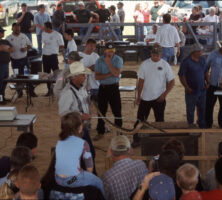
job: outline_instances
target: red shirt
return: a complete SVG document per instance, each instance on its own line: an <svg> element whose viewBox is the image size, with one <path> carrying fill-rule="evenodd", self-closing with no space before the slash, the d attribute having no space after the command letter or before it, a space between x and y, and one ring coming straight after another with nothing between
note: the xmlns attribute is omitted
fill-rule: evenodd
<svg viewBox="0 0 222 200"><path fill-rule="evenodd" d="M208 192L203 191L205 192L200 192L201 196L202 196L202 200L221 200L222 198L222 190L216 189L217 190L213 190Z"/></svg>
<svg viewBox="0 0 222 200"><path fill-rule="evenodd" d="M149 23L150 22L149 19L150 18L150 14L149 10L145 10L147 11L143 10L142 13L144 17L144 23Z"/></svg>
<svg viewBox="0 0 222 200"><path fill-rule="evenodd" d="M184 194L181 196L181 200L202 200L200 193L196 191L193 191L186 194Z"/></svg>

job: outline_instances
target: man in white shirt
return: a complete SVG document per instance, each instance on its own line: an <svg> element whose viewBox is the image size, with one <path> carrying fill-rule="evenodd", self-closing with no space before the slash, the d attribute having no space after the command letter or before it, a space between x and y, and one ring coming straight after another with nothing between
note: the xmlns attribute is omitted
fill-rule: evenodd
<svg viewBox="0 0 222 200"><path fill-rule="evenodd" d="M24 75L24 68L26 65L28 69L28 64L27 51L30 47L31 49L31 42L26 35L20 32L20 24L14 23L12 25L12 34L7 37L6 40L8 40L14 50L14 51L10 53L10 57L13 70L18 68L18 72L20 75ZM23 94L21 89L19 89L17 90L18 94L18 97L21 97ZM35 96L37 96L33 93L30 95Z"/></svg>
<svg viewBox="0 0 222 200"><path fill-rule="evenodd" d="M174 74L171 67L165 60L161 59L162 48L159 44L155 44L152 49L151 54L151 58L146 60L142 63L138 72L139 81L138 84L138 93L136 102L139 106L137 115L137 119L141 121L146 121L149 115L151 108L153 109L156 122L164 122L164 112L166 104L166 97L173 87L175 83ZM135 144L139 142L138 134L134 134L134 141L133 145L135 148ZM135 127L138 123L138 120L135 125Z"/></svg>
<svg viewBox="0 0 222 200"><path fill-rule="evenodd" d="M64 47L64 42L62 36L59 32L53 30L52 27L52 23L50 22L46 22L44 25L44 31L42 34L43 50L43 66L44 72L48 73L52 73L51 72L52 69L54 71L59 69L58 62L58 57L59 49ZM46 96L49 96L51 91L50 90L50 84L47 84L48 88L48 94L47 92Z"/></svg>
<svg viewBox="0 0 222 200"><path fill-rule="evenodd" d="M99 57L99 55L98 54L94 52L96 48L96 41L93 39L88 39L86 43L86 48L85 46L84 52L79 52L79 55L83 58L82 61L83 65L88 68L92 71L92 75L91 73L88 80L89 86L91 99L97 101L98 92L99 86L100 85L98 80L95 80L95 78L94 67L96 62Z"/></svg>
<svg viewBox="0 0 222 200"><path fill-rule="evenodd" d="M177 56L179 56L180 52L180 38L178 32L175 27L170 24L171 20L171 16L170 14L166 14L164 15L163 16L163 23L164 25L159 28L156 35L156 39L155 42L159 44L162 48L163 46L162 58L170 64L171 64L172 60L174 56L174 48L176 45L177 49Z"/></svg>
<svg viewBox="0 0 222 200"><path fill-rule="evenodd" d="M205 17L203 19L204 22L214 22L219 23L219 17L215 14L216 12L216 8L214 7L210 7L210 10L209 15L208 15ZM210 26L209 29L210 32L213 32L213 26Z"/></svg>

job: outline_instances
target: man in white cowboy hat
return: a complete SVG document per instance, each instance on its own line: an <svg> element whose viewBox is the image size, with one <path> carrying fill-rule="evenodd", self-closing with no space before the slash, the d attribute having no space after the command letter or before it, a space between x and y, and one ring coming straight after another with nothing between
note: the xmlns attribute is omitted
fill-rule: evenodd
<svg viewBox="0 0 222 200"><path fill-rule="evenodd" d="M88 94L85 87L83 87L83 85L86 79L86 75L87 75L91 74L91 70L89 68L85 68L81 62L74 62L69 66L70 70L70 74L66 77L70 77L70 82L67 83L68 85L68 88L66 84L66 89L62 91L59 101L59 115L62 116L70 112L76 111L81 113L82 115L82 120L89 120L91 117L89 113L89 101Z"/></svg>

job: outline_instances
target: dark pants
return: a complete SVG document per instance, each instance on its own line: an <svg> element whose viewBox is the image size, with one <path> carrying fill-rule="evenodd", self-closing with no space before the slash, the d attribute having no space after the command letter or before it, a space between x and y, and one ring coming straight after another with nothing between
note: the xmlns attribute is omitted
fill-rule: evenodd
<svg viewBox="0 0 222 200"><path fill-rule="evenodd" d="M58 58L57 54L52 54L54 55L43 55L42 60L43 58L43 69L45 73L51 73L51 69L54 73L54 71L59 69L58 62ZM50 84L47 84L48 90L50 90Z"/></svg>
<svg viewBox="0 0 222 200"><path fill-rule="evenodd" d="M81 27L79 33L80 36L85 36L87 32L88 28L86 27Z"/></svg>
<svg viewBox="0 0 222 200"><path fill-rule="evenodd" d="M0 67L1 71L0 76L0 96L1 94L3 98L5 95L5 89L7 85L7 82L2 81L6 78L8 78L9 74L9 63L0 63Z"/></svg>
<svg viewBox="0 0 222 200"><path fill-rule="evenodd" d="M221 88L217 87L211 85L208 89L207 91L206 104L206 126L207 128L211 128L213 124L213 112L215 104L218 98L219 99L220 109L219 107L218 119L218 123L221 129L222 127L222 96L218 96L214 95L214 92L217 90L221 90Z"/></svg>
<svg viewBox="0 0 222 200"><path fill-rule="evenodd" d="M140 102L137 114L137 119L138 119L134 126L135 128L139 122L139 120L142 121L142 122L147 120L150 113L151 108L152 108L154 112L155 120L157 122L163 122L164 120L164 113L166 105L166 101L164 100L162 103L156 101L158 100L147 101L141 100L141 102ZM139 139L137 132L135 135L134 133L133 139L134 141L138 141Z"/></svg>
<svg viewBox="0 0 222 200"><path fill-rule="evenodd" d="M121 118L121 101L120 96L119 85L117 84L113 84L111 85L100 85L99 89L98 98L98 107L101 113L101 114L105 116L108 108L108 104L110 104L111 109L114 116L120 118ZM99 119L97 128L98 134L104 134L105 132L105 124L103 120L101 119ZM115 119L115 124L120 127L122 126L122 119Z"/></svg>
<svg viewBox="0 0 222 200"><path fill-rule="evenodd" d="M188 124L193 124L194 122L194 113L196 105L198 108L198 124L200 128L204 128L205 126L205 118L206 100L206 90L204 90L197 93L193 93L189 94L186 92L185 93L186 111L187 115L187 120Z"/></svg>
<svg viewBox="0 0 222 200"><path fill-rule="evenodd" d="M182 63L183 59L184 47L180 47L180 54L178 58L179 63Z"/></svg>

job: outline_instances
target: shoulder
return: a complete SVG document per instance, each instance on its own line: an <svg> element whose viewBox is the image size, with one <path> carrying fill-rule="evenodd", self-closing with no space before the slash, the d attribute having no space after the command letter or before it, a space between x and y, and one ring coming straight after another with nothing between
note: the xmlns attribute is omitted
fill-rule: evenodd
<svg viewBox="0 0 222 200"><path fill-rule="evenodd" d="M115 62L116 61L122 61L122 58L119 56L115 54L113 58Z"/></svg>

